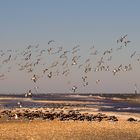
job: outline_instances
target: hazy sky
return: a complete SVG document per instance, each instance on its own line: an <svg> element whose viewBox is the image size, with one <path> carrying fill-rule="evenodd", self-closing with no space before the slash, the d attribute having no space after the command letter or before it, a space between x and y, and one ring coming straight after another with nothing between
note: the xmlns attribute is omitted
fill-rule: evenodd
<svg viewBox="0 0 140 140"><path fill-rule="evenodd" d="M34 85L30 79L29 75L23 72L22 74L16 70L8 74L8 80L0 80L0 93L7 93L12 92L21 93L33 88L35 86L40 86L39 92L68 92L72 85L77 85L79 92L134 92L134 83L138 83L137 84L139 90L140 83L139 75L140 67L140 62L136 62L137 57L134 58L133 61L129 58L132 52L137 51L137 55L140 54L140 48L139 50L140 42L140 1L138 0L10 0L0 0L0 50L13 49L11 50L19 49L23 49L30 45L38 44L42 48L48 47L47 45L48 41L52 39L61 44L68 50L78 44L81 46L81 52L84 57L88 56L88 50L93 44L98 51L112 48L115 49L118 47L116 41L119 37L123 35L128 34L128 38L131 42L128 47L121 51L113 54L114 58L113 62L111 64L112 66L116 64L117 66L123 62L124 65L133 64L133 70L127 73L122 73L118 75L120 76L113 77L111 73L107 73L103 72L95 73L94 72L89 74L89 78L90 84L86 87L82 87L77 79L80 78L78 71L72 71L74 72L73 76L63 79L64 78L53 79L49 81L45 79L40 80L37 85ZM96 79L101 79L102 83L100 86L95 83ZM4 71L0 69L0 75ZM68 80L72 84L66 84ZM22 81L19 81L19 77L20 76Z"/></svg>

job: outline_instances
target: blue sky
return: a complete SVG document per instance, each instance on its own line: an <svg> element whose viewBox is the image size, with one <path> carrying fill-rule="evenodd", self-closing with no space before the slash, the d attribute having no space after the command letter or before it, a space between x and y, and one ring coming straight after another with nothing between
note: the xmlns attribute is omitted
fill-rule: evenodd
<svg viewBox="0 0 140 140"><path fill-rule="evenodd" d="M139 15L140 11L139 7L140 1L138 0L76 0L10 0L0 0L0 49L18 49L24 48L30 44L40 44L41 47L46 47L49 40L53 39L62 44L68 49L79 43L83 49L89 48L94 43L95 46L100 49L116 47L116 41L121 35L128 34L129 39L132 41L128 52L133 49L139 51L140 21ZM102 91L108 92L108 85L107 85L102 88ZM117 59L118 63L122 60L125 55L123 55ZM11 85L11 90L15 91L15 87L9 83L10 87ZM7 84L3 82L1 85ZM119 90L123 91L123 87ZM131 83L135 82L133 79ZM128 92L132 90L129 88ZM136 82L139 82L137 78ZM126 90L123 92L127 92L127 88ZM126 78L123 79L127 81ZM113 87L116 85L114 83ZM118 89L116 87L116 92ZM20 86L22 87L22 83ZM128 85L127 83L126 89ZM109 90L111 92L112 89Z"/></svg>
<svg viewBox="0 0 140 140"><path fill-rule="evenodd" d="M139 4L140 4L139 0L120 0L116 1L112 0L68 0L23 0L25 1L17 0L11 0L13 1L5 0L0 0L0 18L1 16L0 28L1 32L0 37L1 47L15 47L24 46L28 43L37 42L44 44L50 39L54 39L67 44L72 43L77 41L82 43L86 41L87 42L94 40L97 42L107 42L110 40L114 40L121 34L128 34L137 41L138 40L140 19L139 18Z"/></svg>

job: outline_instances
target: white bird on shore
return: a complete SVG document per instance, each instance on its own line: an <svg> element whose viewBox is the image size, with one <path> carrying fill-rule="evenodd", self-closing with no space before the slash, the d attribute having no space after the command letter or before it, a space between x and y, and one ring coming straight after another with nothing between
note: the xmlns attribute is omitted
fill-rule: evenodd
<svg viewBox="0 0 140 140"><path fill-rule="evenodd" d="M19 100L17 103L17 105L20 107L18 108L22 108L22 104Z"/></svg>
<svg viewBox="0 0 140 140"><path fill-rule="evenodd" d="M18 115L16 113L14 118L17 119L18 119Z"/></svg>

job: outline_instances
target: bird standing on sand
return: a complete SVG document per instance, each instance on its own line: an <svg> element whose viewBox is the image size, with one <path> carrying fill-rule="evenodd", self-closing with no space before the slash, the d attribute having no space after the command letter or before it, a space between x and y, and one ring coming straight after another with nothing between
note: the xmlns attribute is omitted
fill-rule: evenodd
<svg viewBox="0 0 140 140"><path fill-rule="evenodd" d="M17 119L18 119L18 115L16 113L14 118Z"/></svg>
<svg viewBox="0 0 140 140"><path fill-rule="evenodd" d="M18 108L22 108L22 104L19 100L17 103L17 105L20 107Z"/></svg>

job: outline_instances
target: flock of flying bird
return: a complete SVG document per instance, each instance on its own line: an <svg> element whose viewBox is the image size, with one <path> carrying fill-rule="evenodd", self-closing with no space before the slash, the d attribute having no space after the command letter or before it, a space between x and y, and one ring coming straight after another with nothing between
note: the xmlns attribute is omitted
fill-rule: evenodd
<svg viewBox="0 0 140 140"><path fill-rule="evenodd" d="M118 47L116 48L112 48L104 50L101 54L93 45L89 50L89 54L87 59L83 60L83 58L80 54L80 45L75 46L70 50L66 50L63 46L56 44L58 43L54 40L50 40L47 45L49 46L45 49L41 49L39 45L30 45L26 48L23 50L5 50L7 51L0 50L0 81L5 79L8 78L7 75L12 69L12 67L13 67L19 71L23 71L29 74L30 78L29 76L30 81L37 85L39 79L40 79L46 76L47 80L52 78L65 76L65 77L70 76L72 70L73 68L76 72L79 68L82 72L81 81L81 85L85 87L89 85L88 78L88 73L91 72L107 71L112 73L115 76L122 71L127 72L127 71L131 71L133 68L131 63L126 65L122 64L112 67L107 63L113 60L113 53L118 51L128 46L128 45L131 41L128 40L128 35L124 35L117 40L116 43ZM72 92L76 92L78 90L78 86L74 85L70 88ZM135 51L130 54L130 59L131 59L139 54ZM94 60L95 62L95 56L98 56L97 63L96 61L94 67L92 63ZM101 82L101 79L94 80L97 85ZM34 89L37 91L39 87L35 86ZM140 58L137 57L136 60L140 62ZM31 94L31 90L29 90L30 92L29 93Z"/></svg>

